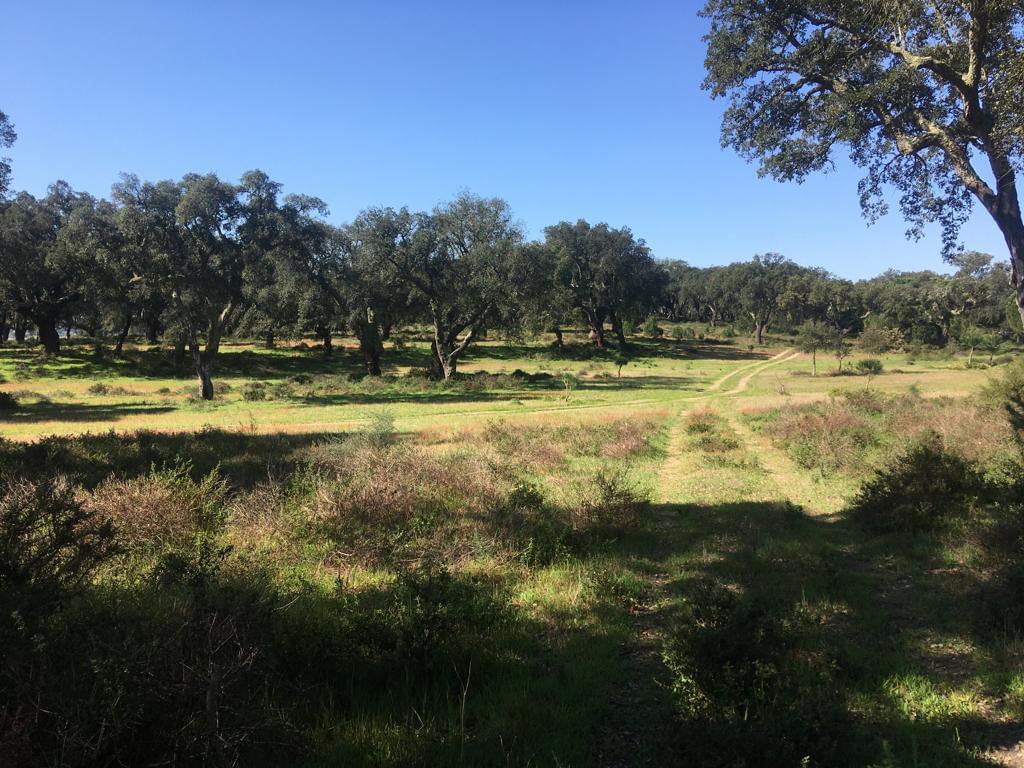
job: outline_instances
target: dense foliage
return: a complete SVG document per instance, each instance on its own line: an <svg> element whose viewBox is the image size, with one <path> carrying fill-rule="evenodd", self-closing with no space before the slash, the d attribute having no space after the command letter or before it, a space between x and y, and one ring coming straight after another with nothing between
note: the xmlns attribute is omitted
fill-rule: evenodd
<svg viewBox="0 0 1024 768"><path fill-rule="evenodd" d="M152 343L166 341L181 361L189 353L205 399L214 397L213 373L221 340L228 334L260 337L271 346L277 338L316 335L330 355L332 334L346 331L357 338L368 375L381 375L384 343L397 327L421 324L430 328L433 376L451 379L466 348L492 330L511 335L552 331L560 342L562 327L582 324L601 349L609 325L622 352L628 351L627 329L646 323L652 334L660 332L654 317L730 325L762 342L771 330L813 329L818 339L805 348L837 349L858 333L874 353L913 344L958 344L973 351L994 352L1002 341L1022 335L1012 304L1009 266L981 253L957 254L955 274L891 272L857 284L769 253L749 261L702 269L679 262L657 262L644 242L626 228L565 222L546 228L543 241L526 243L505 201L465 194L428 212L368 208L346 227L328 224L324 202L304 195L282 195L281 186L257 170L233 184L210 175L150 183L128 175L115 185L110 200L99 200L59 182L40 200L24 192L0 204L0 341L33 333L50 354L60 351L62 330L113 341L117 355L133 329Z"/></svg>

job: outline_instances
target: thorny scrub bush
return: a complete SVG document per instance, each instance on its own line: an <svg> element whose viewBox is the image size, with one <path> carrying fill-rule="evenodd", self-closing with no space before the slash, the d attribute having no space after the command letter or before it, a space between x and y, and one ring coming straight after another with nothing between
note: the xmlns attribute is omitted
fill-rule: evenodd
<svg viewBox="0 0 1024 768"><path fill-rule="evenodd" d="M111 519L118 528L119 537L132 547L155 552L186 543L197 535L218 533L225 521L229 486L216 467L198 481L192 479L190 462L180 460L174 465L162 470L154 469L146 476L126 480L109 480L98 487L86 502L89 509L99 516Z"/></svg>
<svg viewBox="0 0 1024 768"><path fill-rule="evenodd" d="M881 470L863 486L852 506L853 515L867 528L878 533L895 532L916 533L941 531L949 528L953 522L970 518L985 491L983 479L974 467L962 457L946 448L941 437L933 432L926 432L904 452L898 455L889 466Z"/></svg>
<svg viewBox="0 0 1024 768"><path fill-rule="evenodd" d="M818 609L802 602L790 606L774 603L759 594L741 594L703 579L695 584L676 628L665 645L664 660L672 675L672 689L683 727L682 744L690 759L686 764L704 766L829 766L846 718L837 680L838 664L824 631L826 617Z"/></svg>
<svg viewBox="0 0 1024 768"><path fill-rule="evenodd" d="M741 444L726 421L722 416L711 411L700 410L693 412L687 416L685 423L685 429L690 438L690 443L693 448L709 454L726 453L737 450Z"/></svg>

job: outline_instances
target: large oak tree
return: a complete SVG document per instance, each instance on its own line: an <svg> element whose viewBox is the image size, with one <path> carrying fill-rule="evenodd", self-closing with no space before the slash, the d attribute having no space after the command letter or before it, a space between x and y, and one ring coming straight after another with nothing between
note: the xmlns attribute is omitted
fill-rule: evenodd
<svg viewBox="0 0 1024 768"><path fill-rule="evenodd" d="M455 375L459 359L474 340L492 324L502 324L521 301L522 288L520 250L523 238L506 201L496 198L488 199L464 192L454 200L436 207L432 213L412 214L404 210L387 214L392 224L386 237L378 230L373 246L378 257L389 263L415 303L424 307L433 328L431 367L434 377L448 379Z"/></svg>
<svg viewBox="0 0 1024 768"><path fill-rule="evenodd" d="M557 281L569 295L571 303L582 313L597 346L603 349L605 345L605 322L610 323L622 350L627 346L622 321L640 319L657 306L663 273L657 267L645 242L636 238L628 228L613 228L604 223L593 225L582 219L573 224L565 221L545 228L545 244L554 254Z"/></svg>
<svg viewBox="0 0 1024 768"><path fill-rule="evenodd" d="M910 224L909 236L918 236L928 222L941 224L947 256L956 252L958 233L974 201L980 202L1002 232L1009 251L1019 312L1024 318L1024 230L1015 177L1024 156L1021 90L1024 7L1018 0L709 0L702 11L711 24L707 37L707 90L731 101L723 120L723 142L747 158L761 160L761 173L783 180L801 180L810 173L828 168L837 149L846 147L853 161L867 172L860 186L862 207L870 220L887 212L884 189L891 186L900 192L900 209Z"/></svg>
<svg viewBox="0 0 1024 768"><path fill-rule="evenodd" d="M82 301L84 282L92 267L88 252L70 232L76 232L75 220L94 209L96 202L90 195L75 192L64 182L57 182L50 187L46 198L38 199L23 191L0 209L0 306L9 306L23 318L36 326L40 341L48 353L57 353L60 347L59 327L66 324L76 304Z"/></svg>

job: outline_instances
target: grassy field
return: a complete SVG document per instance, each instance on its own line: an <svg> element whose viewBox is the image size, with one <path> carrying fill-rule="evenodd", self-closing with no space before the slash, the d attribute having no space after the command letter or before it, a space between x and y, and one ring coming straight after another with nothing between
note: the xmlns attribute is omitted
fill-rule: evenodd
<svg viewBox="0 0 1024 768"><path fill-rule="evenodd" d="M30 348L0 347L0 390L17 396L19 407L4 414L0 434L10 439L31 439L40 435L132 430L184 431L208 427L276 433L328 432L351 429L367 422L377 410L388 409L403 431L471 426L486 418L542 418L591 410L623 414L648 408L677 407L681 401L725 394L742 395L744 406L771 403L782 391L795 397L824 396L837 387L858 386L859 379L793 377L810 370L809 356L791 353L763 368L759 365L788 347L753 349L745 343L705 343L697 341L639 341L628 363L620 369L613 354L595 357L590 348L578 343L562 358L546 347L487 342L477 345L461 367L461 372L480 376L440 387L415 374L426 369L428 350L424 343L411 343L390 356L393 364L384 380L360 379L360 365L352 347L339 346L332 359L324 361L316 350L260 349L248 344L227 345L219 356L217 382L220 392L211 404L197 399L197 387L187 364L179 371L161 350L129 349L123 358L97 354L82 344L51 360ZM898 392L915 384L931 394L963 395L975 391L988 378L984 370L965 370L963 359L911 360L903 355L882 358L893 374L875 378L872 387ZM823 374L834 363L822 360Z"/></svg>
<svg viewBox="0 0 1024 768"><path fill-rule="evenodd" d="M176 758L224 764L382 765L1024 766L1024 558L1017 550L1021 457L1008 422L979 395L1004 366L967 368L965 356L893 354L877 377L829 375L835 362L819 355L819 376L783 339L762 350L731 342L638 340L627 365L575 343L560 357L545 346L486 342L465 359L460 380L443 386L422 378L426 347L410 341L392 355L395 366L381 382L360 378L352 351L339 348L330 362L309 350L228 345L218 369L222 391L211 405L194 400L196 383L155 350L133 349L121 360L77 347L53 360L26 349L0 348L0 389L17 399L0 417L0 470L30 477L50 469L74 476L76 502L96 520L113 519L119 547L68 592L60 613L36 617L47 661L6 682L32 692L39 709L6 710L1 748L25 764L137 762ZM931 435L975 469L988 495L971 518L929 534L873 530L850 511L860 489L925 435ZM37 670L48 666L67 672L60 686Z"/></svg>

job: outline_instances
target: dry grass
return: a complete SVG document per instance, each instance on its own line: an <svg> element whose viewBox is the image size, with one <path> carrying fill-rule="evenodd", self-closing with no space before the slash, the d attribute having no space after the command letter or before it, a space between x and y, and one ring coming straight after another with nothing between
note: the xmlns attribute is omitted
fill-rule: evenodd
<svg viewBox="0 0 1024 768"><path fill-rule="evenodd" d="M189 475L190 465L180 464L172 468L131 479L109 479L85 497L84 507L99 518L112 520L122 540L132 546L156 550L182 545L198 533L216 531L225 519L228 488L226 481L215 471L196 482Z"/></svg>
<svg viewBox="0 0 1024 768"><path fill-rule="evenodd" d="M763 423L765 432L776 442L785 447L796 462L806 468L865 476L927 432L938 433L946 445L965 458L995 473L1011 472L1018 458L1012 443L1012 431L1003 413L972 401L948 397L926 398L915 394L887 395L865 390L853 390L823 401L789 406L753 414L752 420Z"/></svg>

